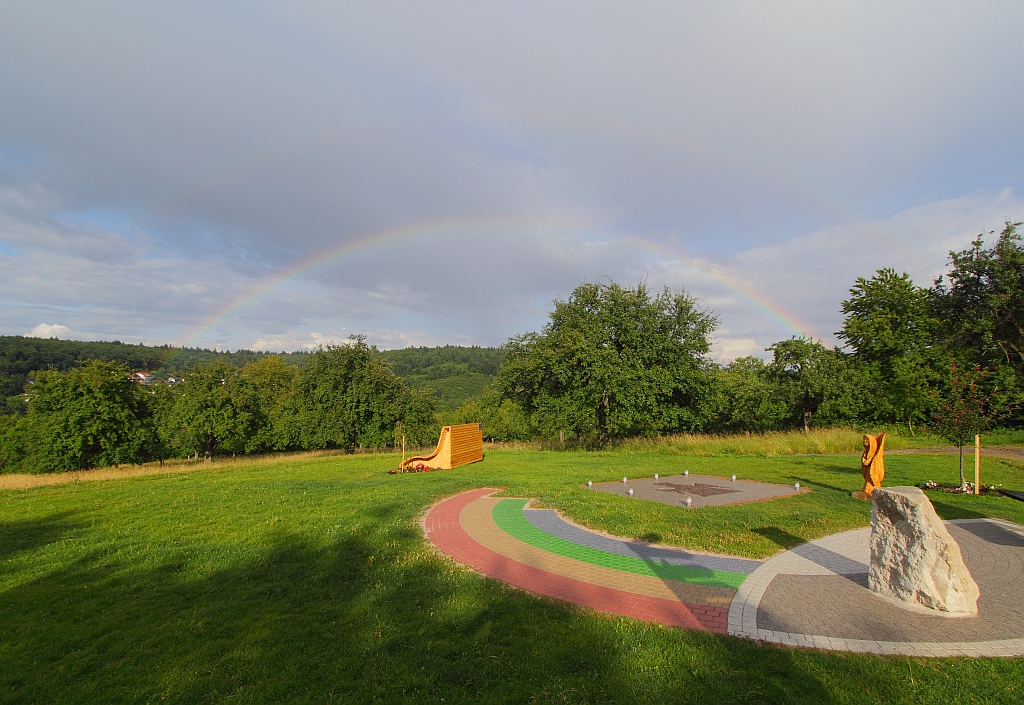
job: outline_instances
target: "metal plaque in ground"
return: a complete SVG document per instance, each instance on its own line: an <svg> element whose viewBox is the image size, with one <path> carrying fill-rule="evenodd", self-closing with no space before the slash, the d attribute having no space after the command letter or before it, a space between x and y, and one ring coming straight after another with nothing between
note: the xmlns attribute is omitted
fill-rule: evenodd
<svg viewBox="0 0 1024 705"><path fill-rule="evenodd" d="M593 490L629 497L629 489L633 490L632 498L650 500L674 506L686 507L688 497L691 508L726 505L765 500L808 492L790 485L782 485L719 477L690 474L659 478L632 479L625 483L619 482L597 483L592 486Z"/></svg>

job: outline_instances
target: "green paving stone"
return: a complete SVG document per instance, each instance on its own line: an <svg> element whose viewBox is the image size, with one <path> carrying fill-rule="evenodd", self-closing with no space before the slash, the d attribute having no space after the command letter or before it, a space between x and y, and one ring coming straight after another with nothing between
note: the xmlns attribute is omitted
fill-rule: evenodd
<svg viewBox="0 0 1024 705"><path fill-rule="evenodd" d="M646 561L642 559L618 555L579 545L543 532L528 521L522 512L528 500L508 499L497 502L492 513L495 523L508 534L525 543L552 553L591 564L635 574L688 583L726 588L737 589L748 576L740 573Z"/></svg>

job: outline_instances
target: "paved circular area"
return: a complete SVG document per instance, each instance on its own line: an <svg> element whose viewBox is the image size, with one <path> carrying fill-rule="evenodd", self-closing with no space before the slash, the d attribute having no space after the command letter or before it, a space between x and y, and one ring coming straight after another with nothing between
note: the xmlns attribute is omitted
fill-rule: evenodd
<svg viewBox="0 0 1024 705"><path fill-rule="evenodd" d="M808 492L805 488L798 489L792 485L782 485L721 477L690 474L673 476L656 479L652 478L628 479L627 483L617 482L595 483L591 489L630 498L629 489L633 490L632 498L655 501L669 505L687 507L686 500L690 499L690 508L709 506L718 506L765 500Z"/></svg>
<svg viewBox="0 0 1024 705"><path fill-rule="evenodd" d="M527 500L492 497L497 490L485 488L457 495L434 506L423 519L427 536L442 552L486 575L537 594L607 612L664 624L798 646L914 656L1024 656L1024 526L990 518L946 522L981 590L978 617L941 617L923 608L913 610L867 590L869 528L859 529L826 537L791 549L765 562L662 548L593 533L564 521L554 511L526 509Z"/></svg>
<svg viewBox="0 0 1024 705"><path fill-rule="evenodd" d="M980 588L979 613L976 617L948 617L922 609L914 610L871 592L867 587L870 529L866 528L834 535L800 546L775 557L756 570L741 587L729 611L729 634L793 645L866 652L927 656L1015 656L1024 654L1024 526L990 518L947 522L948 529L960 546L966 564Z"/></svg>

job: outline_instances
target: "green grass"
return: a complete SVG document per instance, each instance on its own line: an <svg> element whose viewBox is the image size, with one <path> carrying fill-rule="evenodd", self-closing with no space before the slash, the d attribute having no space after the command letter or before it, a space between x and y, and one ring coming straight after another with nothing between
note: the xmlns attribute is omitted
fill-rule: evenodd
<svg viewBox="0 0 1024 705"><path fill-rule="evenodd" d="M494 451L481 463L445 472L386 476L398 458L384 455L309 457L198 468L191 473L60 485L0 493L0 702L510 702L1020 702L1024 694L1024 661L1008 659L917 659L798 650L632 621L533 597L455 565L426 545L417 522L423 511L442 497L480 486L506 487L508 497L532 497L581 523L613 534L744 556L763 557L800 541L868 523L868 505L848 497L861 483L857 456L695 457L621 449L602 453ZM789 483L799 481L814 492L768 502L687 510L585 490L580 484L685 470ZM955 480L958 468L953 456L904 455L887 458L886 485ZM1003 497L931 495L943 517L997 516L1024 523L1024 504ZM983 480L1024 490L1024 470L1018 462L986 459Z"/></svg>
<svg viewBox="0 0 1024 705"><path fill-rule="evenodd" d="M1024 445L1024 429L994 429L982 435L982 443L985 445Z"/></svg>
<svg viewBox="0 0 1024 705"><path fill-rule="evenodd" d="M752 434L730 434L726 435L684 434L624 440L618 448L629 451L708 457L736 455L754 455L771 457L787 455L806 455L859 453L863 451L863 431L841 428L813 429L808 434L798 430ZM897 450L943 446L947 444L923 433L912 436L906 435L906 429L890 428L887 433L886 450ZM875 429L874 434L884 429Z"/></svg>

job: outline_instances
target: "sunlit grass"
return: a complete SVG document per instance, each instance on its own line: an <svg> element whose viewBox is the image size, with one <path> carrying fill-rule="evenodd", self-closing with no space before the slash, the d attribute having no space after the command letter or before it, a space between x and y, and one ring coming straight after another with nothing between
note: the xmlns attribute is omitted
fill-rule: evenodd
<svg viewBox="0 0 1024 705"><path fill-rule="evenodd" d="M796 542L868 523L868 505L848 496L860 479L858 456L698 457L625 449L596 453L489 449L483 462L449 471L389 476L398 455L291 456L196 465L176 473L0 492L0 702L510 702L1020 702L1024 664L1020 660L908 659L790 649L636 622L533 597L464 569L434 551L423 537L417 520L439 498L486 485L557 508L573 520L613 534L748 556L766 556ZM799 480L811 493L767 502L690 511L586 490L584 483L683 470L787 483ZM948 518L992 515L1024 523L1024 504L1004 498L932 494L938 512ZM957 460L950 456L896 455L887 461L887 485L955 478ZM996 459L985 464L986 480L1024 489L1021 464Z"/></svg>
<svg viewBox="0 0 1024 705"><path fill-rule="evenodd" d="M860 453L863 449L863 431L838 428L815 429L808 432L798 431L773 432L758 434L732 434L726 435L686 434L626 440L619 447L629 451L701 456L747 455L770 457L789 455ZM936 445L936 441L928 436L907 437L894 432L890 429L887 435L886 449L895 450ZM877 433L884 429L871 431Z"/></svg>

